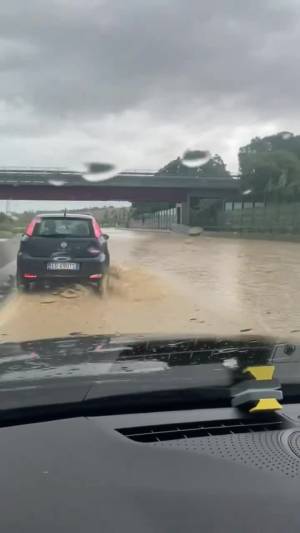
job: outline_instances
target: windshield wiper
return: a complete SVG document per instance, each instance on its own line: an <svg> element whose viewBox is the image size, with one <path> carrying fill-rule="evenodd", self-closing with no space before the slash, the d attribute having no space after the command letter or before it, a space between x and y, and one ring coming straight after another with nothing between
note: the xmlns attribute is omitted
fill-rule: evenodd
<svg viewBox="0 0 300 533"><path fill-rule="evenodd" d="M104 416L139 413L170 411L179 411L195 409L205 409L232 408L232 400L230 387L224 386L214 387L187 387L183 389L160 389L153 391L105 395L97 394L97 388L91 398L87 395L77 401L55 401L55 395L50 403L37 403L33 405L14 407L0 409L0 426L16 425L69 418L95 416ZM282 387L283 391L283 397L282 404L300 403L300 394L299 385L289 384Z"/></svg>
<svg viewBox="0 0 300 533"><path fill-rule="evenodd" d="M230 390L228 387L218 387L202 389L192 387L180 390L176 389L170 390L158 390L150 392L144 392L102 396L98 394L91 398L86 398L73 402L56 402L54 397L51 403L36 403L35 405L4 408L0 409L0 426L13 425L84 416L103 416L121 414L155 412L170 410L181 410L205 408L230 407L231 403Z"/></svg>

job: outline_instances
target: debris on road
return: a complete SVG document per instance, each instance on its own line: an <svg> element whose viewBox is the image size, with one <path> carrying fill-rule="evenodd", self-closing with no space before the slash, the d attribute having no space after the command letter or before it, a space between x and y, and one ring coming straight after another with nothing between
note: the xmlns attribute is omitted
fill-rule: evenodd
<svg viewBox="0 0 300 533"><path fill-rule="evenodd" d="M192 236L197 236L202 234L203 233L203 229L200 227L191 227L188 232L189 235Z"/></svg>
<svg viewBox="0 0 300 533"><path fill-rule="evenodd" d="M77 298L78 296L77 292L73 289L67 289L58 295L64 298Z"/></svg>

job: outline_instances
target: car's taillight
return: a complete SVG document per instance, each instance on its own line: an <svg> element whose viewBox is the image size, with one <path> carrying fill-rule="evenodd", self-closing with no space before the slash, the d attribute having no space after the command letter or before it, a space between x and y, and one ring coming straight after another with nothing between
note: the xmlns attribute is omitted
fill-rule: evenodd
<svg viewBox="0 0 300 533"><path fill-rule="evenodd" d="M37 217L35 217L28 225L25 231L25 234L30 237L32 236L36 225L41 222L41 219Z"/></svg>
<svg viewBox="0 0 300 533"><path fill-rule="evenodd" d="M100 273L98 274L93 274L89 276L89 279L93 280L97 280L102 278L103 275Z"/></svg>
<svg viewBox="0 0 300 533"><path fill-rule="evenodd" d="M38 276L36 274L26 273L24 275L23 273L23 278L25 279L32 280L37 279Z"/></svg>
<svg viewBox="0 0 300 533"><path fill-rule="evenodd" d="M102 233L101 229L99 225L95 219L92 219L92 222L94 234L95 238L99 238L100 237Z"/></svg>

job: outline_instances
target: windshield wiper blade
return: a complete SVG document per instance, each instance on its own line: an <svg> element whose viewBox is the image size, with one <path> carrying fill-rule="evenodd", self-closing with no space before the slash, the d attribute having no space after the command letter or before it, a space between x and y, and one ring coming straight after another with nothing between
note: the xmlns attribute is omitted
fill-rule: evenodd
<svg viewBox="0 0 300 533"><path fill-rule="evenodd" d="M0 411L0 426L24 424L79 417L98 416L104 416L139 413L170 411L180 411L194 409L205 409L232 408L232 399L230 387L224 386L192 387L168 389L161 388L154 391L136 392L116 394L99 394L99 390L95 389L93 394L82 397L76 401L62 401L59 397L56 402L54 396L51 403L37 403L33 405L3 408ZM282 404L300 403L300 394L299 385L290 384L283 387L283 397Z"/></svg>
<svg viewBox="0 0 300 533"><path fill-rule="evenodd" d="M155 411L196 409L194 408L206 408L230 407L231 403L230 394L230 390L226 387L204 389L194 388L185 388L179 392L178 389L168 390L158 390L150 392L130 393L117 395L95 396L89 399L81 399L75 402L56 402L54 401L50 404L41 403L36 405L15 407L0 410L0 426L14 425L52 420L85 416L103 416L120 414L139 413Z"/></svg>

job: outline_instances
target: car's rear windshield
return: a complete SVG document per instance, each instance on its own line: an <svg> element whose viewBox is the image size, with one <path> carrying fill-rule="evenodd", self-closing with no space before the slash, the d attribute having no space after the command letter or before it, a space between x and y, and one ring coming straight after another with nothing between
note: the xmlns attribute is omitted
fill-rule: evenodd
<svg viewBox="0 0 300 533"><path fill-rule="evenodd" d="M92 232L91 222L89 219L63 218L65 217L57 218L47 218L42 219L40 223L35 226L34 235L44 237L92 237Z"/></svg>

